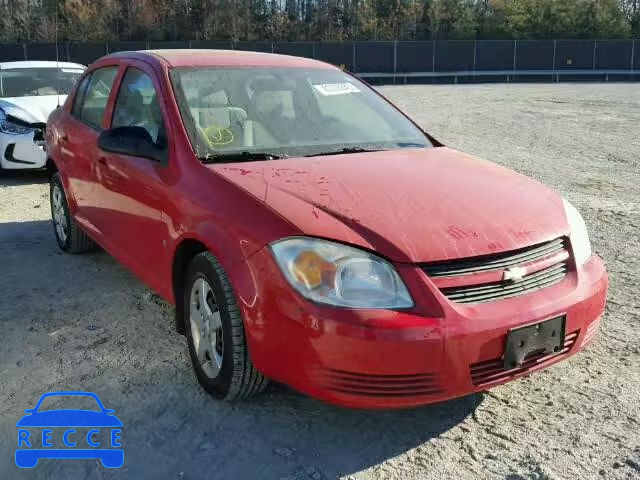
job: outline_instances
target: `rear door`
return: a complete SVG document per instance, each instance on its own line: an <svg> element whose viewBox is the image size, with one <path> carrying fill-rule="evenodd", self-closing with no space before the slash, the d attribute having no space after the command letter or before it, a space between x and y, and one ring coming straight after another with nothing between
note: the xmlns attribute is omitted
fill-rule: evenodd
<svg viewBox="0 0 640 480"><path fill-rule="evenodd" d="M165 273L162 267L166 265L164 257L167 253L165 247L168 234L166 226L163 221L162 206L172 194L170 186L172 177L167 164L144 158L129 156L100 150L96 170L96 184L99 191L100 204L96 211L95 219L96 225L103 233L113 254L149 285L156 290L161 290ZM130 61L122 77L114 102L110 127L140 126L146 129L157 146L166 149L170 163L171 136L165 108L161 99L161 92L154 70L144 62Z"/></svg>
<svg viewBox="0 0 640 480"><path fill-rule="evenodd" d="M92 71L84 77L78 89L72 104L70 114L65 116L63 121L60 136L60 152L63 157L65 179L68 183L68 191L72 197L71 201L75 206L74 216L84 229L88 231L94 237L100 237L100 232L96 227L93 220L95 214L96 202L94 175L95 163L99 157L97 145L97 138L104 125L109 98L119 70L118 65L109 65Z"/></svg>

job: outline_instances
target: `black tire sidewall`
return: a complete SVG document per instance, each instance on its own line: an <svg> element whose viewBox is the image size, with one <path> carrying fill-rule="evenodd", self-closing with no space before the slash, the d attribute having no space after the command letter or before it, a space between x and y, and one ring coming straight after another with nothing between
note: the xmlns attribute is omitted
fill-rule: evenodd
<svg viewBox="0 0 640 480"><path fill-rule="evenodd" d="M209 393L218 398L224 398L229 391L233 375L234 361L232 326L229 314L229 306L219 277L213 264L206 257L198 255L193 260L187 273L183 294L184 318L185 329L190 357L199 382ZM193 284L199 278L205 278L210 285L221 316L223 339L223 346L222 365L219 375L214 379L210 379L201 367L196 354L192 338L190 320L190 297Z"/></svg>
<svg viewBox="0 0 640 480"><path fill-rule="evenodd" d="M71 218L66 198L66 193L60 177L58 173L56 173L51 177L50 184L50 203L52 219L52 226L56 240L60 248L64 251L69 251L71 231ZM67 223L67 236L64 242L60 239L55 225L54 216L53 191L56 186L59 188L62 194L63 208Z"/></svg>

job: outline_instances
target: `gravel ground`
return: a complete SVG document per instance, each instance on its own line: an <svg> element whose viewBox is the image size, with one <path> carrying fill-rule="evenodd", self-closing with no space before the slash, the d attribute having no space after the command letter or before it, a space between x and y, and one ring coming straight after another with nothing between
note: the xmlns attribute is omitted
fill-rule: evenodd
<svg viewBox="0 0 640 480"><path fill-rule="evenodd" d="M352 411L326 405L276 385L252 402L236 404L216 403L197 384L188 359L185 340L173 331L172 309L103 252L71 257L58 252L50 226L47 181L41 174L7 175L0 180L0 478L206 479L210 478L349 479L617 479L640 478L640 342L640 305L637 294L640 277L640 84L521 85L502 85L382 87L383 91L443 142L537 178L567 197L582 211L589 226L594 249L605 258L612 279L608 306L599 337L587 351L546 371L480 395L411 410L379 412ZM125 467L115 470L104 469L95 461L43 461L33 470L18 470L13 463L17 420L45 391L68 389L95 391L124 423Z"/></svg>

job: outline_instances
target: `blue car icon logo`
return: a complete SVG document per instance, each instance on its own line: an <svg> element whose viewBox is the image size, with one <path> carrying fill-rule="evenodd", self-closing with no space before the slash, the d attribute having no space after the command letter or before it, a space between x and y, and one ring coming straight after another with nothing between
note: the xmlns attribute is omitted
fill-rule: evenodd
<svg viewBox="0 0 640 480"><path fill-rule="evenodd" d="M124 462L124 453L120 442L123 423L114 415L114 410L105 408L97 395L91 392L70 391L44 393L33 409L24 410L26 414L17 422L18 434L18 447L15 452L15 463L20 468L34 468L40 459L99 459L105 468L120 468ZM40 411L43 401L50 397L75 398L85 401L89 400L94 407L92 399L96 402L96 409L57 409Z"/></svg>

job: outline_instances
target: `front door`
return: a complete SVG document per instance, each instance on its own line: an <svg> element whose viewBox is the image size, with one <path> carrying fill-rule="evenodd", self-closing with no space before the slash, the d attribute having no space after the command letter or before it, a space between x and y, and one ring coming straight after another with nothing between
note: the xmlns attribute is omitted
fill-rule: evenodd
<svg viewBox="0 0 640 480"><path fill-rule="evenodd" d="M97 225L109 242L108 250L155 290L161 290L165 273L161 268L167 264L165 258L168 235L162 212L163 199L170 195L169 182L170 170L166 165L146 158L134 157L100 150L96 168L96 182L100 203L96 217ZM126 126L140 126L147 130L156 145L167 149L167 159L170 145L166 117L159 99L154 71L141 61L127 67L120 83L111 116L111 128Z"/></svg>

